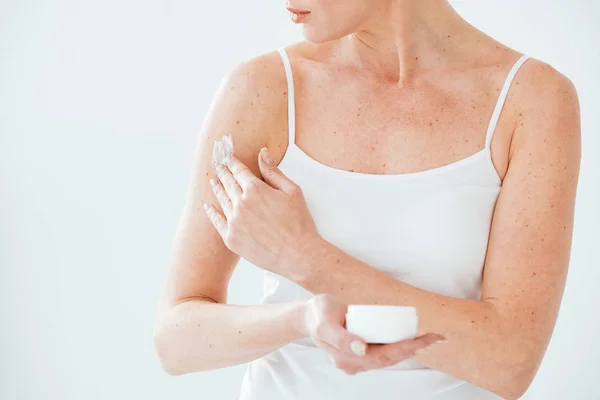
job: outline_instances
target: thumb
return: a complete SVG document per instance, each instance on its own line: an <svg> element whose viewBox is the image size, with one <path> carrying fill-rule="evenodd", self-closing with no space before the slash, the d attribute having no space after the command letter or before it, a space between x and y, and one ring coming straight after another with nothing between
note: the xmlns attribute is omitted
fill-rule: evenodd
<svg viewBox="0 0 600 400"><path fill-rule="evenodd" d="M360 356L364 356L367 348L367 344L364 339L357 335L353 334L348 331L342 326L340 325L335 327L335 343L341 351L354 354Z"/></svg>
<svg viewBox="0 0 600 400"><path fill-rule="evenodd" d="M367 349L367 343L362 338L347 331L340 323L331 320L329 321L322 322L320 327L316 329L316 339L346 354L353 354L359 356L364 356Z"/></svg>
<svg viewBox="0 0 600 400"><path fill-rule="evenodd" d="M263 147L259 153L259 168L265 182L274 188L283 191L284 193L288 193L295 187L295 183L282 173L280 169L275 165L274 161L269 153L267 148Z"/></svg>

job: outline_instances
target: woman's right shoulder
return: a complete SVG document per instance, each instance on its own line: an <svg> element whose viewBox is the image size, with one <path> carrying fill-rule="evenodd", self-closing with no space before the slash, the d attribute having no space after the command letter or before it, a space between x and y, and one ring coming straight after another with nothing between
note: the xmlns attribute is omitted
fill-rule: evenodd
<svg viewBox="0 0 600 400"><path fill-rule="evenodd" d="M278 146L284 143L287 137L287 133L288 82L282 56L276 48L271 51L254 56L237 63L224 74L217 93L213 102L213 109L209 119L213 121L213 128L211 132L222 132L226 134L232 134L234 143L245 148L250 153L258 152L262 146ZM291 59L298 45L296 43L284 46Z"/></svg>
<svg viewBox="0 0 600 400"><path fill-rule="evenodd" d="M226 73L223 78L222 84L233 88L237 88L247 93L251 92L255 94L268 95L275 91L282 93L282 89L287 88L287 81L282 57L277 48L268 52L253 56L239 62ZM300 43L295 43L284 47L289 54L297 48Z"/></svg>
<svg viewBox="0 0 600 400"><path fill-rule="evenodd" d="M238 90L245 95L251 92L257 95L268 95L273 89L286 87L286 79L285 72L281 58L277 50L261 54L239 62L225 74L222 80L222 86L228 87L232 90Z"/></svg>
<svg viewBox="0 0 600 400"><path fill-rule="evenodd" d="M283 61L277 48L266 53L257 55L239 62L223 74L219 87L205 118L201 136L203 159L209 155L214 141L225 135L231 135L235 153L258 177L260 173L257 162L257 154L263 146L281 148L287 137L288 112L288 90L287 79ZM272 156L277 157L277 151L273 150Z"/></svg>
<svg viewBox="0 0 600 400"><path fill-rule="evenodd" d="M276 94L278 99L280 94L284 92L287 87L287 80L282 57L277 48L262 54L256 55L239 62L225 74L221 84L242 90L246 94L259 94L260 96L272 94ZM290 59L301 57L307 50L311 43L304 41L300 41L283 46Z"/></svg>

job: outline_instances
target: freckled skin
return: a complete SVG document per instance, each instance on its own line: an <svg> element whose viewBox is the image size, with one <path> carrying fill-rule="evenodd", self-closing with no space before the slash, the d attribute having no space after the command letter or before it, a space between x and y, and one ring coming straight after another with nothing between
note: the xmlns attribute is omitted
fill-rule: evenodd
<svg viewBox="0 0 600 400"><path fill-rule="evenodd" d="M296 88L296 144L313 158L326 165L345 170L379 174L392 174L417 172L452 163L475 153L484 146L485 131L497 97L488 95L491 88L498 94L506 74L519 54L505 47L497 47L484 56L473 55L471 68L448 66L452 73L424 72L420 79L420 85L414 87L408 82L400 90L394 82L377 80L377 75L356 76L356 68L333 60L344 57L345 46L335 41L324 43L298 43L287 47L291 58ZM506 103L492 140L492 158L499 175L503 178L508 168L510 137L517 119L516 104ZM337 157L328 148L336 148L345 157ZM279 144L285 144L286 135L273 139ZM365 112L348 115L352 110L363 108ZM319 135L324 129L333 132L331 136ZM348 134L337 138L339 127ZM362 153L365 147L372 149L370 156ZM336 92L336 101L332 103L330 94ZM339 82L352 82L348 85L340 86ZM425 116L435 118L423 122ZM274 158L281 159L283 151ZM422 140L425 133L430 140ZM411 104L419 104L418 110ZM381 158L386 160L384 168Z"/></svg>

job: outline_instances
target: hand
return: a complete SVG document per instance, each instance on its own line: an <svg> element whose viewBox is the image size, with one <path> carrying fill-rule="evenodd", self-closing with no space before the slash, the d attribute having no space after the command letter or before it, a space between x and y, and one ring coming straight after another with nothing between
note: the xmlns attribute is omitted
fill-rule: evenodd
<svg viewBox="0 0 600 400"><path fill-rule="evenodd" d="M302 333L312 338L318 346L325 350L335 366L341 369L347 374L352 375L359 372L391 366L414 356L418 350L446 339L442 335L430 333L423 335L412 340L406 340L389 344L367 344L359 337L348 332L345 327L345 317L347 310L347 306L328 294L318 294L311 298L300 325Z"/></svg>
<svg viewBox="0 0 600 400"><path fill-rule="evenodd" d="M295 256L301 253L303 246L316 236L317 232L300 187L288 178L272 163L267 163L260 155L270 158L265 147L259 154L259 166L264 182L253 174L240 160L233 156L225 161L225 166L216 165L218 180L211 179L213 191L224 213L220 213L213 205L205 204L206 213L229 249L257 266L289 278L295 275L291 269L295 265L292 261Z"/></svg>

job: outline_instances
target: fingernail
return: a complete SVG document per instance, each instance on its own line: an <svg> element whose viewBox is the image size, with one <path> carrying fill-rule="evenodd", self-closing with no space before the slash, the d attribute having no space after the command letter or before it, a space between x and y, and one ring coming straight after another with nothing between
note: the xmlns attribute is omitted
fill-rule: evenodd
<svg viewBox="0 0 600 400"><path fill-rule="evenodd" d="M214 188L216 188L216 182L215 180L211 178L209 181L211 186Z"/></svg>
<svg viewBox="0 0 600 400"><path fill-rule="evenodd" d="M363 343L359 341L355 341L351 342L350 347L353 353L359 356L364 356L366 351L366 344Z"/></svg>
<svg viewBox="0 0 600 400"><path fill-rule="evenodd" d="M264 162L270 165L274 164L273 163L273 161L268 152L268 149L265 147L264 146L261 150L261 155Z"/></svg>
<svg viewBox="0 0 600 400"><path fill-rule="evenodd" d="M203 206L206 211L208 211L210 207L209 204L205 203L203 203Z"/></svg>

